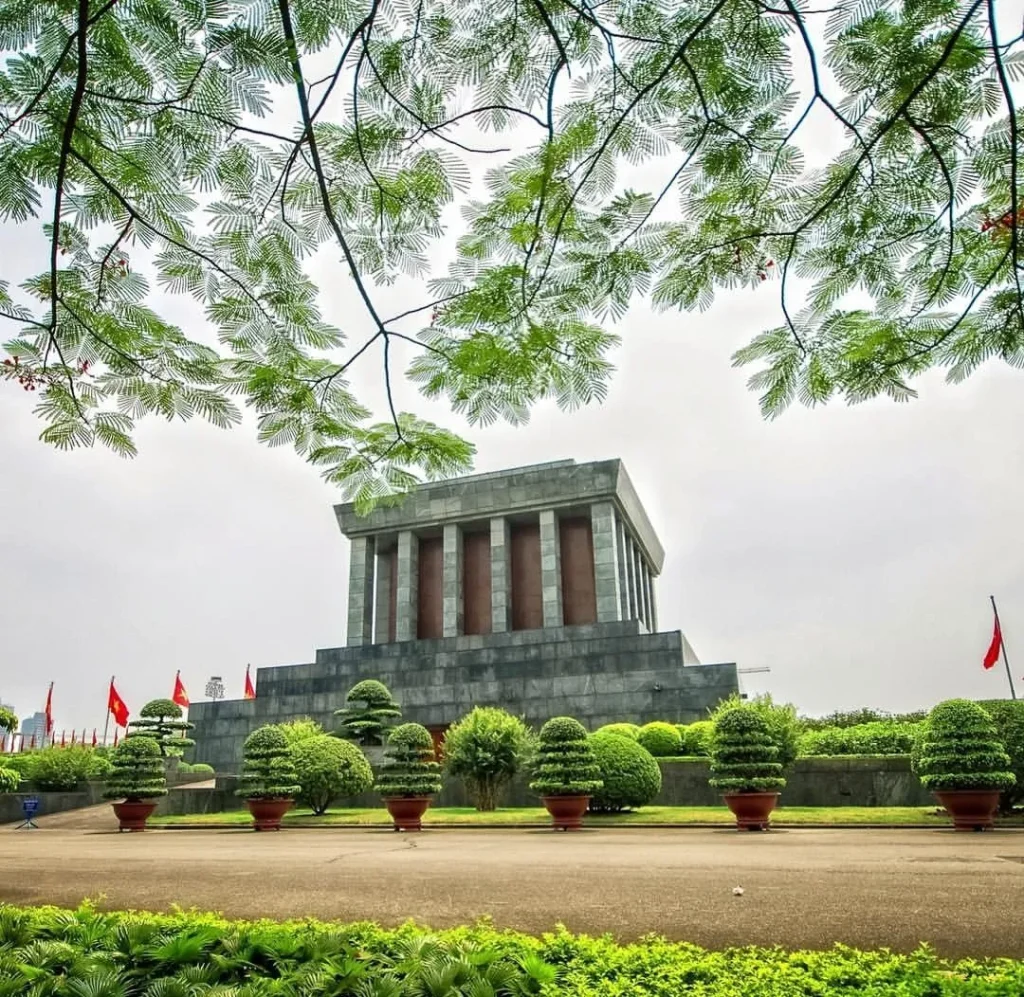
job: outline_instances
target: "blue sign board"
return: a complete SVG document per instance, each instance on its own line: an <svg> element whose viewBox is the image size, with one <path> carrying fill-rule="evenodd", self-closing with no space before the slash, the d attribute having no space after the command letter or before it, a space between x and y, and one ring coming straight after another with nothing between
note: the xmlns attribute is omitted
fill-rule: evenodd
<svg viewBox="0 0 1024 997"><path fill-rule="evenodd" d="M33 815L38 811L40 802L39 797L27 797L22 800L22 809L26 817Z"/></svg>

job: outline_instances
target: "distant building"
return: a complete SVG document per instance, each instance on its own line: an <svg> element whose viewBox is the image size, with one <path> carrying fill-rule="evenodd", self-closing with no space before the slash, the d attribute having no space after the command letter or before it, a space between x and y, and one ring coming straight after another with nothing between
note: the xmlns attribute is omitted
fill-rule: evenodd
<svg viewBox="0 0 1024 997"><path fill-rule="evenodd" d="M36 712L30 717L23 719L21 723L20 732L24 739L24 744L26 748L30 746L33 736L35 737L35 743L37 747L42 746L45 738L46 722L45 714L42 712Z"/></svg>

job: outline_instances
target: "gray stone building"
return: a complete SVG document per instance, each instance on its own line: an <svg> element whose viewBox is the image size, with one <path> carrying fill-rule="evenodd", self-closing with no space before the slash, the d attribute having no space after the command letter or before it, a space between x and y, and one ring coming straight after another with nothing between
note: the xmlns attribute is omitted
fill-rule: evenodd
<svg viewBox="0 0 1024 997"><path fill-rule="evenodd" d="M735 664L700 664L681 631L658 632L656 585L665 553L619 459L581 464L563 461L425 484L396 506L379 507L363 518L348 504L335 507L340 530L351 541L346 646L319 650L311 663L258 668L255 699L196 703L189 710L197 744L195 758L226 772L238 768L244 736L261 724L310 715L330 730L348 689L363 677L384 680L403 707L404 717L424 724L437 736L475 705L499 705L538 725L553 715L573 715L591 728L616 720L690 722L738 688Z"/></svg>

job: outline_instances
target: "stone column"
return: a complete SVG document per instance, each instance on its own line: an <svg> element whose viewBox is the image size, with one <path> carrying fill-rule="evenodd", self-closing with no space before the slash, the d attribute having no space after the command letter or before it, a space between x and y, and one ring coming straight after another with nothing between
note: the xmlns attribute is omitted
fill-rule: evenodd
<svg viewBox="0 0 1024 997"><path fill-rule="evenodd" d="M639 619L639 608L637 586L636 567L635 546L632 538L627 532L624 539L625 543L626 571L628 591L628 603L629 609L627 619Z"/></svg>
<svg viewBox="0 0 1024 997"><path fill-rule="evenodd" d="M347 637L347 646L362 646L372 643L374 552L376 539L372 536L360 536L351 539L350 550Z"/></svg>
<svg viewBox="0 0 1024 997"><path fill-rule="evenodd" d="M590 509L594 565L597 623L613 622L621 619L621 607L619 587L619 570L617 561L616 518L614 506L609 502L594 503Z"/></svg>
<svg viewBox="0 0 1024 997"><path fill-rule="evenodd" d="M418 587L418 539L412 531L401 531L398 536L397 563L396 634L396 641L416 640L417 632Z"/></svg>
<svg viewBox="0 0 1024 997"><path fill-rule="evenodd" d="M378 551L376 558L376 611L374 629L374 643L388 643L390 639L391 625L390 615L391 611L390 601L391 587L392 560L395 555L393 551Z"/></svg>
<svg viewBox="0 0 1024 997"><path fill-rule="evenodd" d="M543 510L539 515L540 552L541 558L541 578L544 627L559 627L563 625L563 617L561 583L559 526L556 513L552 510Z"/></svg>
<svg viewBox="0 0 1024 997"><path fill-rule="evenodd" d="M647 602L646 571L646 565L644 555L640 547L635 546L635 566L637 585L638 617L645 627L650 630L649 616Z"/></svg>
<svg viewBox="0 0 1024 997"><path fill-rule="evenodd" d="M463 599L463 576L462 531L458 524L446 524L443 529L443 637L459 636L463 631L464 604Z"/></svg>
<svg viewBox="0 0 1024 997"><path fill-rule="evenodd" d="M650 629L652 633L657 632L657 613L656 609L654 576L652 572L648 569L647 577L648 612L650 621Z"/></svg>
<svg viewBox="0 0 1024 997"><path fill-rule="evenodd" d="M627 545L627 536L624 524L617 514L615 518L616 536L616 560L619 596L620 603L619 620L630 620L630 610L628 576Z"/></svg>
<svg viewBox="0 0 1024 997"><path fill-rule="evenodd" d="M491 584L492 633L508 632L511 628L510 538L508 520L504 517L495 517L490 520Z"/></svg>

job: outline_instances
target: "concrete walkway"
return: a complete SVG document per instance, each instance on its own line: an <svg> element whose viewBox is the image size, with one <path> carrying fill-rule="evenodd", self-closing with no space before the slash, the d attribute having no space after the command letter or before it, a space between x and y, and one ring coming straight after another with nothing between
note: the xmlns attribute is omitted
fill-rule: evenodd
<svg viewBox="0 0 1024 997"><path fill-rule="evenodd" d="M963 836L949 831L849 831L812 829L741 835L732 830L601 830L561 836L548 831L432 831L413 836L369 829L340 829L336 832L290 830L262 835L247 831L154 831L134 835L55 829L49 821L41 831L0 833L0 901L73 905L90 896L113 908L165 909L174 904L222 911L231 916L317 917L397 923L410 917L433 926L456 925L490 914L498 925L539 933L561 922L574 930L632 939L651 931L712 947L753 944L822 948L837 943L908 950L927 940L944 955L1024 957L1024 833L1009 831Z"/></svg>

